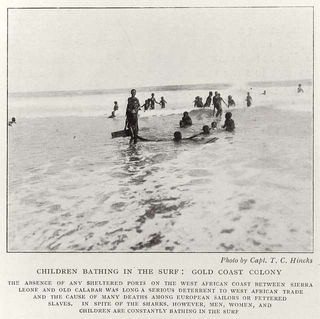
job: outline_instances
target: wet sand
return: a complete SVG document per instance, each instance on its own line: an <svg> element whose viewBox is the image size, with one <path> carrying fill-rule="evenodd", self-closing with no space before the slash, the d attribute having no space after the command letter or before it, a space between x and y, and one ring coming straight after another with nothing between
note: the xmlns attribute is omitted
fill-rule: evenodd
<svg viewBox="0 0 320 319"><path fill-rule="evenodd" d="M135 146L128 146L128 139L110 139L110 132L123 126L123 119L108 120L101 117L67 117L21 120L15 128L10 128L9 147L9 251L30 251L169 252L308 251L312 250L312 116L310 107L306 110L299 109L299 101L290 109L281 101L276 105L269 102L253 108L243 108L232 110L237 130L233 133L213 132L209 138L218 137L216 141L208 144L191 142L175 144L171 141L158 143L152 142L139 143ZM155 137L160 130L162 137L171 138L181 115L174 114L161 117L140 117L140 135L146 137ZM184 136L190 136L212 120L211 110L191 112L195 124L191 129L182 131Z"/></svg>

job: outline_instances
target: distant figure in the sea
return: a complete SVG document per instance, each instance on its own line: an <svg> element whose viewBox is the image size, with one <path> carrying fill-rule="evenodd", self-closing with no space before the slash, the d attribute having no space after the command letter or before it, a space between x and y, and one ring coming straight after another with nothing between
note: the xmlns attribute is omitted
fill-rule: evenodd
<svg viewBox="0 0 320 319"><path fill-rule="evenodd" d="M15 117L12 117L11 121L9 121L8 125L11 126L13 126L13 124L16 124L16 120Z"/></svg>
<svg viewBox="0 0 320 319"><path fill-rule="evenodd" d="M300 84L299 84L297 89L297 93L302 93L305 91L302 89L302 85Z"/></svg>
<svg viewBox="0 0 320 319"><path fill-rule="evenodd" d="M114 101L114 105L113 109L114 111L118 111L119 107L117 101Z"/></svg>
<svg viewBox="0 0 320 319"><path fill-rule="evenodd" d="M212 95L213 95L212 91L210 91L208 96L204 105L204 107L210 107L212 100Z"/></svg>
<svg viewBox="0 0 320 319"><path fill-rule="evenodd" d="M126 117L125 130L127 126L131 134L130 144L133 140L135 144L137 142L138 130L139 130L138 125L138 112L140 108L140 104L138 99L134 96L136 96L136 90L132 88L131 93L131 97L128 98L128 102L126 112Z"/></svg>
<svg viewBox="0 0 320 319"><path fill-rule="evenodd" d="M159 103L160 103L162 109L165 108L165 104L167 103L164 99L164 97L162 96Z"/></svg>
<svg viewBox="0 0 320 319"><path fill-rule="evenodd" d="M260 94L265 95L266 95L266 90L265 90Z"/></svg>
<svg viewBox="0 0 320 319"><path fill-rule="evenodd" d="M225 117L225 122L223 126L221 127L227 130L226 131L232 132L235 128L235 124L233 120L231 119L232 115L232 113L230 112L226 112Z"/></svg>
<svg viewBox="0 0 320 319"><path fill-rule="evenodd" d="M192 120L189 115L188 112L184 112L183 115L182 120L180 122L180 127L182 128L187 127L192 125Z"/></svg>
<svg viewBox="0 0 320 319"><path fill-rule="evenodd" d="M115 111L112 111L111 115L107 118L114 118L115 116Z"/></svg>
<svg viewBox="0 0 320 319"><path fill-rule="evenodd" d="M161 103L157 102L154 96L154 93L151 94L150 103L150 109L153 109L151 110L155 109L155 103L159 104Z"/></svg>
<svg viewBox="0 0 320 319"><path fill-rule="evenodd" d="M230 94L228 97L228 108L231 107L235 107L236 106L235 102Z"/></svg>
<svg viewBox="0 0 320 319"><path fill-rule="evenodd" d="M249 92L247 92L246 103L247 101L247 107L250 107L252 104L252 97L251 97Z"/></svg>

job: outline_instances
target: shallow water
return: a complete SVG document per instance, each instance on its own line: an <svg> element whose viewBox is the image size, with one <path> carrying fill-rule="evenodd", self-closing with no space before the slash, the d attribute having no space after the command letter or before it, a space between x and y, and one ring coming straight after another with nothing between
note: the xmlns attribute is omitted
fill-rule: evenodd
<svg viewBox="0 0 320 319"><path fill-rule="evenodd" d="M312 247L312 118L310 94L296 96L292 87L275 90L273 97L254 95L255 108L245 108L242 104L232 111L237 128L233 134L219 130L212 133L209 138L191 142L173 143L171 139L186 105L180 97L179 92L172 93L170 102L180 107L167 108L164 112L141 112L139 123L140 135L147 138L163 138L169 141L157 142L142 142L130 146L128 138L110 139L111 132L122 129L124 124L124 117L109 119L102 116L76 116L40 117L45 115L18 118L18 125L9 129L9 251L133 251L193 252L238 251L310 251ZM181 130L184 137L190 136L212 121L212 110L195 110L190 113L194 123L191 128ZM205 143L214 137L219 138L211 143ZM190 91L190 97L198 94ZM174 103L174 93L178 102Z"/></svg>

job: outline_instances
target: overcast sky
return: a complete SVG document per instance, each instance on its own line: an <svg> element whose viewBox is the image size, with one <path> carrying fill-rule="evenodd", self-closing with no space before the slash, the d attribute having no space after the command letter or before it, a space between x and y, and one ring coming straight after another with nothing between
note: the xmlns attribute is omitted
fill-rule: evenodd
<svg viewBox="0 0 320 319"><path fill-rule="evenodd" d="M213 9L148 9L42 10L9 10L9 91L39 91L83 89L84 90L134 87L156 85L230 82L235 83L251 80L295 80L312 78L312 8L246 9Z"/></svg>

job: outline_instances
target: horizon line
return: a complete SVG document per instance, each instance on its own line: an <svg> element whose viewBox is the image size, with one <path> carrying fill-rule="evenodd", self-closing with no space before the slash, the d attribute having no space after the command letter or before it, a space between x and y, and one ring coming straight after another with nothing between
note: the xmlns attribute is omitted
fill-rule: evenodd
<svg viewBox="0 0 320 319"><path fill-rule="evenodd" d="M119 93L123 93L131 90L132 87L128 88L121 88L99 89L82 90L82 89L59 90L55 90L31 91L18 91L8 92L8 97L44 97L50 96L79 95L95 95L102 94ZM208 89L214 89L212 88L220 89L227 88L237 84L235 83L202 83L198 84L187 84L159 85L137 87L134 88L142 92L155 91L166 91L185 90ZM299 83L306 85L312 85L312 79L303 79L299 80L287 80L265 81L246 81L242 83L249 86L253 86L258 87L264 86L268 87L273 86L280 84L287 86L293 86Z"/></svg>

